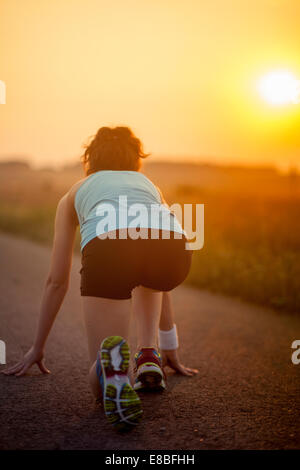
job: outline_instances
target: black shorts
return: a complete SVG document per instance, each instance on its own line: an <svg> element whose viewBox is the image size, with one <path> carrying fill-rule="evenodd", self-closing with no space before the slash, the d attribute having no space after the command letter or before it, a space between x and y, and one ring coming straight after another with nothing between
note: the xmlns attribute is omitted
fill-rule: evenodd
<svg viewBox="0 0 300 470"><path fill-rule="evenodd" d="M145 239L139 238L135 240L131 238L123 239L104 239L94 238L85 246L82 252L81 285L81 295L117 299L129 299L134 288L138 286L142 286L160 291L169 291L183 282L189 272L192 256L192 250L187 250L185 246L187 242L186 238L176 239L172 231L169 239L155 239L151 238Z"/></svg>

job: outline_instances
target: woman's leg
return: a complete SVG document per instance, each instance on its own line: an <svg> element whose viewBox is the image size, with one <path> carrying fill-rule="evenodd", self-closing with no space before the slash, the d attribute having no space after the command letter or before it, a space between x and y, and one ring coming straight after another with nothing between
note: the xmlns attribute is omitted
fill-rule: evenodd
<svg viewBox="0 0 300 470"><path fill-rule="evenodd" d="M108 336L116 335L121 336L127 339L128 335L130 312L130 299L126 300L116 300L97 297L81 296L88 342L88 346L90 362L90 368L89 379L92 390L96 398L101 397L101 389L96 372L96 359L102 340Z"/></svg>
<svg viewBox="0 0 300 470"><path fill-rule="evenodd" d="M118 335L127 339L129 331L130 305L130 300L115 300L96 297L82 296L82 302L88 341L88 345L90 361L90 368L89 379L92 390L97 399L101 396L101 390L96 372L96 360L98 351L102 341L105 337L113 335ZM137 328L138 344L138 349L145 347L153 347L157 349L157 336L162 304L162 293L140 286L133 290L132 299L132 307Z"/></svg>
<svg viewBox="0 0 300 470"><path fill-rule="evenodd" d="M134 289L132 293L132 303L133 317L136 324L137 334L137 345L138 349L149 347L157 349L157 337L162 305L162 292L139 286Z"/></svg>

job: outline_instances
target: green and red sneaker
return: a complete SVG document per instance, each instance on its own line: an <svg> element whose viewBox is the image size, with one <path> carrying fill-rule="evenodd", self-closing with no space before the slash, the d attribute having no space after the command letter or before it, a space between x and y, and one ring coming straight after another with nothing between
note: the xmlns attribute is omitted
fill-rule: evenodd
<svg viewBox="0 0 300 470"><path fill-rule="evenodd" d="M119 431L127 431L133 428L140 422L142 413L141 402L139 397L132 387L128 376L128 372L130 353L128 345L122 337L118 336L110 336L103 341L98 355L96 366L96 371L102 388L104 409L108 421Z"/></svg>
<svg viewBox="0 0 300 470"><path fill-rule="evenodd" d="M135 356L136 368L135 366L136 378L135 383L133 387L135 391L162 391L166 389L166 377L164 372L162 368L162 364L161 357L159 353L156 349L152 348L142 348Z"/></svg>

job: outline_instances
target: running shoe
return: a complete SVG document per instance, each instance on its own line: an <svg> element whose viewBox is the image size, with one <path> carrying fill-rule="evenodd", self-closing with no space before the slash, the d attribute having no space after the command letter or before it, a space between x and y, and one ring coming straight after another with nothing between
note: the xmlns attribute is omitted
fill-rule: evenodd
<svg viewBox="0 0 300 470"><path fill-rule="evenodd" d="M103 340L98 356L96 368L98 377L102 388L104 409L108 421L119 431L127 431L131 429L140 422L142 413L141 402L137 394L132 388L128 375L128 371L130 355L129 347L125 340L119 336L110 336Z"/></svg>
<svg viewBox="0 0 300 470"><path fill-rule="evenodd" d="M164 372L162 368L162 364L161 357L159 353L156 349L152 348L142 348L135 356L136 368L135 366L136 378L135 383L133 388L137 391L162 391L166 389L166 377Z"/></svg>

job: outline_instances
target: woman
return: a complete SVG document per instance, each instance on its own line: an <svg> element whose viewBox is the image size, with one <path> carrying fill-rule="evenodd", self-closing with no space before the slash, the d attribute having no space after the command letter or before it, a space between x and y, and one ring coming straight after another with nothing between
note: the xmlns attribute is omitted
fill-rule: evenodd
<svg viewBox="0 0 300 470"><path fill-rule="evenodd" d="M192 252L184 247L187 241L180 225L164 204L160 191L146 176L139 172L142 158L147 156L142 150L141 143L128 127L101 127L86 147L82 159L86 176L71 187L59 202L56 213L54 238L50 270L44 290L37 329L33 345L20 362L4 371L8 375L23 376L35 362L43 373L50 373L43 360L46 341L68 288L69 279L76 228L80 225L82 258L81 279L81 295L87 334L91 369L89 374L90 384L97 399L103 394L105 412L110 422L119 429L137 424L141 415L141 406L136 390L165 389L163 366L167 365L184 375L194 375L197 371L183 366L178 359L177 349L178 345L169 292L183 281L187 275L190 267ZM138 349L136 356L136 383L132 386L128 375L129 349L124 338L128 337L129 313L132 307L137 329ZM162 357L157 350L158 330ZM153 207L157 209L155 217L150 217ZM144 215L137 217L137 206Z"/></svg>

